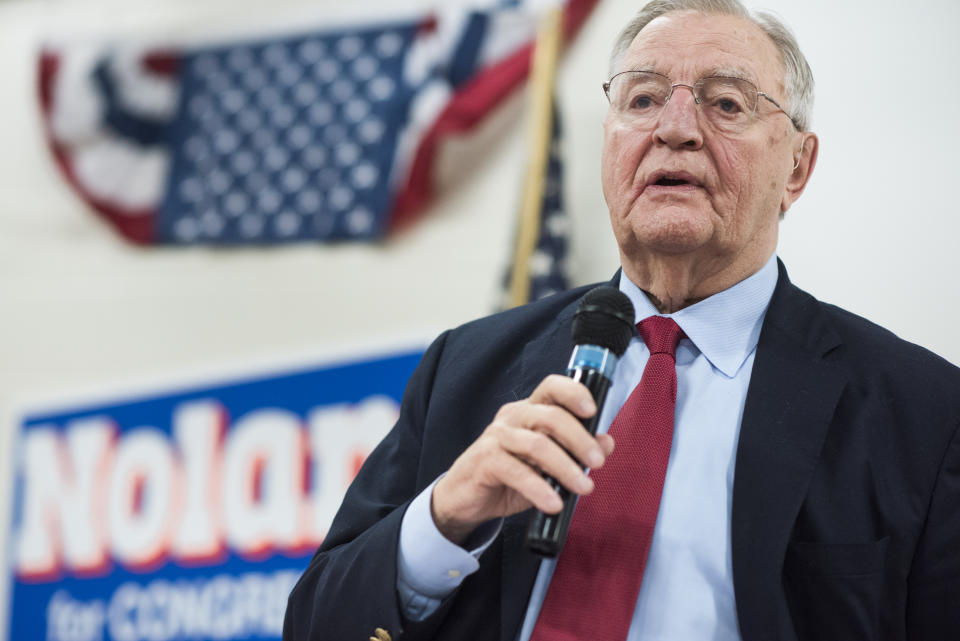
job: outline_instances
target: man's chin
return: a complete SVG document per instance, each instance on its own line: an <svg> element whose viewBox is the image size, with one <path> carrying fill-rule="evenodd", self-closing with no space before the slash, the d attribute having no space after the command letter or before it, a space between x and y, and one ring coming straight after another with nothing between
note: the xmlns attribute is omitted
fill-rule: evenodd
<svg viewBox="0 0 960 641"><path fill-rule="evenodd" d="M633 238L630 244L639 246L649 252L671 255L682 255L696 252L709 243L713 235L713 221L711 216L705 212L683 208L666 208L634 217L631 221L627 231Z"/></svg>

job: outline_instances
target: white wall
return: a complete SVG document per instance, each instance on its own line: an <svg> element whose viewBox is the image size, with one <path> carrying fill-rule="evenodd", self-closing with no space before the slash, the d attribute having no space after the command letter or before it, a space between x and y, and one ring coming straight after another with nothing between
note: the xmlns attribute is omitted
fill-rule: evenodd
<svg viewBox="0 0 960 641"><path fill-rule="evenodd" d="M30 399L51 398L86 387L105 393L134 379L175 379L211 368L224 372L253 361L280 360L323 352L326 347L436 331L492 310L509 243L524 159L519 98L499 110L481 133L489 152L477 158L469 175L425 214L424 222L378 247L305 246L267 250L145 250L127 246L85 208L60 180L42 143L33 83L34 53L42 38L110 34L200 33L286 17L321 5L343 7L339 0L8 0L0 2L0 458L5 464L17 408ZM768 0L764 5L777 11L795 30L818 79L814 127L821 137L820 160L809 188L782 225L781 253L795 282L826 301L839 303L960 364L960 297L953 279L960 273L960 218L955 201L960 133L955 121L960 92L956 69L960 56L960 4L952 0L924 0L917 3ZM572 261L578 284L608 278L618 264L599 188L600 125L606 105L599 84L605 79L609 44L623 22L641 3L603 0L564 62L559 85L567 130L568 205L575 218ZM387 0L352 0L352 8L392 6ZM0 514L6 514L7 473L0 475ZM0 578L0 604L7 584Z"/></svg>

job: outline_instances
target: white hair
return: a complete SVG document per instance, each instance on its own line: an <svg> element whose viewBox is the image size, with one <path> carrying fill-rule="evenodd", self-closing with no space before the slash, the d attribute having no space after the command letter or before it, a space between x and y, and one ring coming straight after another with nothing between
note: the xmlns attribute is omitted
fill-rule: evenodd
<svg viewBox="0 0 960 641"><path fill-rule="evenodd" d="M785 110L800 131L809 130L813 105L814 82L812 72L790 29L777 17L771 13L762 11L751 12L738 0L653 0L642 8L620 33L614 45L610 61L610 76L620 70L616 67L638 33L654 19L674 11L693 11L703 14L717 14L739 17L757 25L772 41L779 53L784 67Z"/></svg>

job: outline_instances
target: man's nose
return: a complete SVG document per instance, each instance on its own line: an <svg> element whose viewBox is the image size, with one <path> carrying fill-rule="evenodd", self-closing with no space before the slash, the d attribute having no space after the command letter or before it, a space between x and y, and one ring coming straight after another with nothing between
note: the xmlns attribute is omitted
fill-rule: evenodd
<svg viewBox="0 0 960 641"><path fill-rule="evenodd" d="M676 149L697 149L701 147L703 140L698 115L699 107L696 103L692 89L686 85L676 85L667 104L663 108L654 131L655 141Z"/></svg>

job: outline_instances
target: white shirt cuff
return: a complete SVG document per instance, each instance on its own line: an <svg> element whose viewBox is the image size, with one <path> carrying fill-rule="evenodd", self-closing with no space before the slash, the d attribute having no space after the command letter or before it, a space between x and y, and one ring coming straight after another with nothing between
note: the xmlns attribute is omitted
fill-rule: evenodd
<svg viewBox="0 0 960 641"><path fill-rule="evenodd" d="M405 615L412 620L422 620L434 612L445 597L449 596L460 585L464 579L479 568L479 558L498 535L502 525L502 519L497 519L481 525L468 539L464 548L448 540L439 532L432 518L431 501L435 481L413 500L404 515L401 525L398 549L398 573L397 588Z"/></svg>

